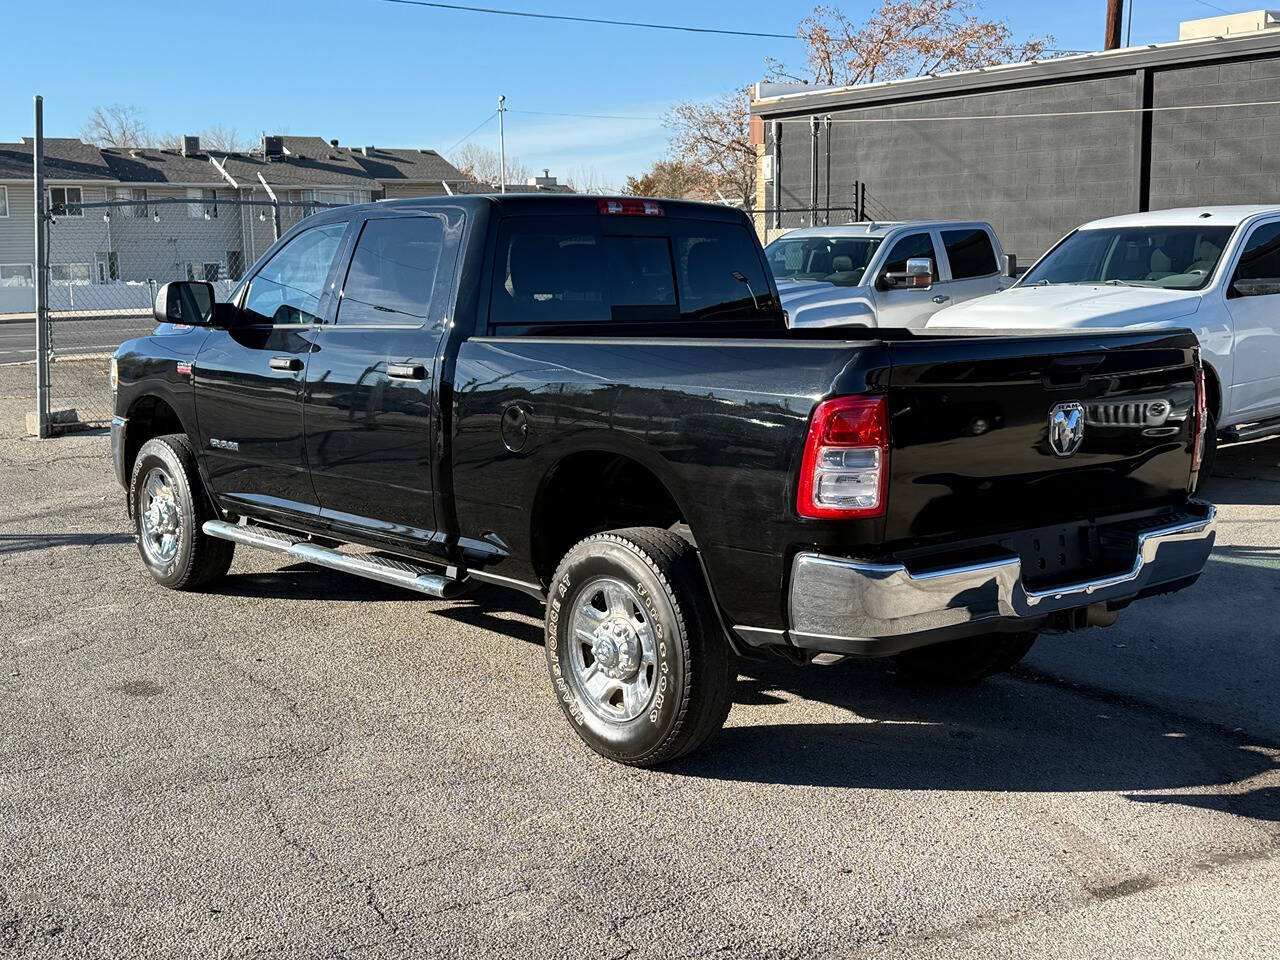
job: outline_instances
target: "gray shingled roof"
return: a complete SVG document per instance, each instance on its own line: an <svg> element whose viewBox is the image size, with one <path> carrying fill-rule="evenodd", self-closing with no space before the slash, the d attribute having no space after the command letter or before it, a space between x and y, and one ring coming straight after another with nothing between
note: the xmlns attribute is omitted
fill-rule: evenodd
<svg viewBox="0 0 1280 960"><path fill-rule="evenodd" d="M210 162L208 155L185 156L176 151L141 148L134 149L116 148L106 148L101 151L103 159L116 178L127 183L216 184L226 184L224 178Z"/></svg>
<svg viewBox="0 0 1280 960"><path fill-rule="evenodd" d="M337 148L354 159L370 177L383 182L422 183L457 182L468 182L468 178L434 150L393 148L381 148L341 147Z"/></svg>
<svg viewBox="0 0 1280 960"><path fill-rule="evenodd" d="M75 138L45 138L45 178L52 181L113 181L117 178L107 165L98 149ZM20 143L0 143L0 180L29 180L33 177L32 143L25 137Z"/></svg>
<svg viewBox="0 0 1280 960"><path fill-rule="evenodd" d="M213 155L243 188L259 186L259 172L273 188L339 188L378 191L383 183L468 182L466 177L435 151L410 149L375 149L367 156L358 148L336 147L321 137L282 137L285 154L268 159L259 152L229 154L213 151L187 157L178 151L149 148L99 148L72 138L45 138L46 177L53 181L98 181L132 183L223 184L225 179L209 161ZM0 180L30 180L32 173L31 144L26 140L15 144L0 144Z"/></svg>

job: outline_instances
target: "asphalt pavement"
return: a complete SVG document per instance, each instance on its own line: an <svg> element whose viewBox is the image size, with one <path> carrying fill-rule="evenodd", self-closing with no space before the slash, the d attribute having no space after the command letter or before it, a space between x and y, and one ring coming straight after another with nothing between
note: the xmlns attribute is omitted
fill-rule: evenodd
<svg viewBox="0 0 1280 960"><path fill-rule="evenodd" d="M22 437L29 367L0 367L0 957L798 957L1276 957L1280 917L1280 442L1223 448L1212 493L1221 506L1218 545L1202 580L1187 592L1134 605L1113 627L1042 639L1017 672L959 692L911 686L880 661L823 668L754 667L741 678L727 728L700 753L660 772L620 768L588 752L566 726L548 689L537 604L490 587L458 601L436 601L241 548L228 578L209 594L175 594L153 585L137 557L101 433L40 442Z"/></svg>
<svg viewBox="0 0 1280 960"><path fill-rule="evenodd" d="M90 317L54 320L54 340L58 355L65 356L112 353L123 341L150 333L156 326L150 318L111 318ZM18 363L34 360L36 353L35 321L0 322L0 365Z"/></svg>

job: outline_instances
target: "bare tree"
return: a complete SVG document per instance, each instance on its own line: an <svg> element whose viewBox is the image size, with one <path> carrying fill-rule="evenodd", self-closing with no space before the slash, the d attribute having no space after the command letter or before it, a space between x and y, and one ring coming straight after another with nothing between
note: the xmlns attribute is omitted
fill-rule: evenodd
<svg viewBox="0 0 1280 960"><path fill-rule="evenodd" d="M102 147L136 147L152 145L154 138L146 125L138 108L132 105L113 104L108 106L95 106L91 112L82 129L81 136L86 141Z"/></svg>
<svg viewBox="0 0 1280 960"><path fill-rule="evenodd" d="M682 161L658 161L646 172L638 176L628 177L623 192L635 196L706 200L714 198L714 194L708 192L706 178L701 169Z"/></svg>
<svg viewBox="0 0 1280 960"><path fill-rule="evenodd" d="M248 151L253 145L251 138L241 136L237 128L220 124L216 124L203 129L200 134L203 149L207 152L232 153L240 153Z"/></svg>
<svg viewBox="0 0 1280 960"><path fill-rule="evenodd" d="M454 152L451 161L458 170L475 181L494 187L498 187L502 178L500 158L496 151L478 144L468 143ZM523 184L531 177L530 169L517 158L507 155L505 165L506 184Z"/></svg>
<svg viewBox="0 0 1280 960"><path fill-rule="evenodd" d="M750 88L742 88L710 101L688 101L676 104L663 120L671 132L670 147L672 159L687 169L700 172L700 181L696 189L706 196L725 199L750 209L754 200L756 172L756 151L749 138Z"/></svg>
<svg viewBox="0 0 1280 960"><path fill-rule="evenodd" d="M565 179L565 183L576 192L588 194L601 194L618 192L612 184L607 183L596 167L583 165L568 174Z"/></svg>
<svg viewBox="0 0 1280 960"><path fill-rule="evenodd" d="M981 67L1042 57L1054 39L1050 36L1016 39L1006 21L982 19L973 0L886 0L861 24L833 6L819 6L799 24L799 37L807 44L809 78L816 84L849 85ZM770 60L771 73L776 77L788 75L782 64Z"/></svg>

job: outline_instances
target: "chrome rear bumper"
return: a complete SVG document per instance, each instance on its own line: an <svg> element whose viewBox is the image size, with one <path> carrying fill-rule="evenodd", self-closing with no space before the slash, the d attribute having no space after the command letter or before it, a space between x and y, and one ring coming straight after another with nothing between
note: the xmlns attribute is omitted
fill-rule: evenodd
<svg viewBox="0 0 1280 960"><path fill-rule="evenodd" d="M1041 590L1030 589L1022 581L1021 559L1012 555L964 566L916 572L899 563L873 563L815 553L799 553L793 561L789 601L789 638L794 645L808 649L867 655L886 655L933 641L985 629L1017 629L1021 622L1041 619L1052 613L1110 601L1128 600L1148 590L1198 576L1213 547L1215 507L1195 501L1188 506L1191 518L1159 523L1137 533L1133 565L1125 572Z"/></svg>

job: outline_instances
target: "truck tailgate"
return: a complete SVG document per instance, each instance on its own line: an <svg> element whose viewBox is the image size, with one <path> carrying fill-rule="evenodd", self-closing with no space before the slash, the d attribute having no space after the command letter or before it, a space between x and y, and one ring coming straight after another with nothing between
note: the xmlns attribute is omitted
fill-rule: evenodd
<svg viewBox="0 0 1280 960"><path fill-rule="evenodd" d="M939 338L924 337L890 344L891 369L889 403L892 442L885 540L963 537L1116 515L1182 501L1187 491L1192 451L1197 340L1189 331L1118 331L1083 334ZM1072 452L1071 430L1061 430L1051 439L1050 419L1057 407L1070 419L1079 403L1084 435Z"/></svg>

